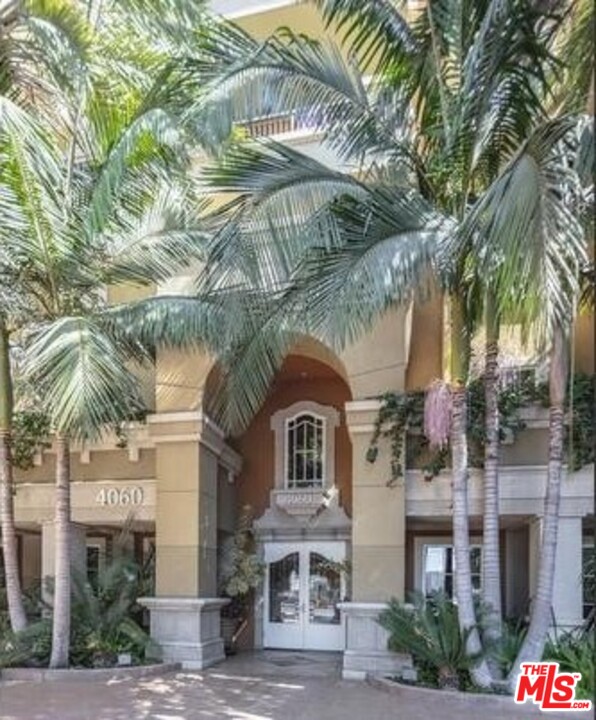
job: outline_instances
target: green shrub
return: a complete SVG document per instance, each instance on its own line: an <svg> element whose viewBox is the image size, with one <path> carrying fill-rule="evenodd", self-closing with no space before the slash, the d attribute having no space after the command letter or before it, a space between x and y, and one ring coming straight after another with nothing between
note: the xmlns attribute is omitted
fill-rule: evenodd
<svg viewBox="0 0 596 720"><path fill-rule="evenodd" d="M527 623L519 619L511 619L503 623L501 636L492 650L492 653L501 669L503 677L507 677L513 666L517 658L527 632Z"/></svg>
<svg viewBox="0 0 596 720"><path fill-rule="evenodd" d="M93 585L81 574L73 573L73 597L71 615L71 636L70 665L88 667L103 667L115 665L119 654L129 652L134 663L141 663L159 655L157 647L135 619L139 614L139 608L136 602L144 587L144 579L142 571L130 557L120 553L100 571ZM49 664L52 636L52 620L48 617L33 622L23 631L17 634L11 632L8 622L2 621L0 628L0 667L17 666L44 667ZM29 594L28 605L39 612L43 604L37 588Z"/></svg>
<svg viewBox="0 0 596 720"><path fill-rule="evenodd" d="M380 614L379 622L389 633L388 646L390 650L410 653L422 680L429 684L435 684L439 687L459 689L466 681L469 670L480 658L467 655L466 645L470 632L462 633L459 624L457 606L443 594L437 594L426 600L422 595L416 594L411 605L404 604L394 599L390 601L388 608Z"/></svg>
<svg viewBox="0 0 596 720"><path fill-rule="evenodd" d="M73 596L71 634L71 664L80 666L101 667L115 665L119 653L130 653L135 663L141 663L157 654L157 648L135 618L138 614L137 599L140 595L143 580L140 567L127 555L120 555L100 570L93 585L85 577L75 574L73 578Z"/></svg>
<svg viewBox="0 0 596 720"><path fill-rule="evenodd" d="M595 670L595 658L596 646L593 632L568 632L547 642L543 659L559 662L561 671L572 672L580 672L582 676L576 690L576 697L580 699L594 699L596 677Z"/></svg>
<svg viewBox="0 0 596 720"><path fill-rule="evenodd" d="M19 633L15 634L8 627L0 637L0 667L24 666L31 667L46 667L49 663L51 651L52 631L51 619L43 619L32 623Z"/></svg>

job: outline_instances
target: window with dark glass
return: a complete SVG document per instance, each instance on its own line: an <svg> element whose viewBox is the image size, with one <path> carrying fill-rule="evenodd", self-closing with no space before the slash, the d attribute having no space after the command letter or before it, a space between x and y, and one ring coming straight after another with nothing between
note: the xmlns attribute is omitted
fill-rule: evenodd
<svg viewBox="0 0 596 720"><path fill-rule="evenodd" d="M324 420L311 414L301 414L287 421L286 429L286 481L288 489L296 489L322 487L324 483Z"/></svg>
<svg viewBox="0 0 596 720"><path fill-rule="evenodd" d="M435 593L441 592L451 599L454 594L455 559L452 545L434 545L430 544L424 546L423 563L423 584L424 592L427 597ZM471 546L470 555L472 582L474 592L479 592L481 588L482 556L481 546Z"/></svg>
<svg viewBox="0 0 596 720"><path fill-rule="evenodd" d="M582 571L583 593L583 618L588 618L593 611L596 604L596 556L593 541L582 546Z"/></svg>

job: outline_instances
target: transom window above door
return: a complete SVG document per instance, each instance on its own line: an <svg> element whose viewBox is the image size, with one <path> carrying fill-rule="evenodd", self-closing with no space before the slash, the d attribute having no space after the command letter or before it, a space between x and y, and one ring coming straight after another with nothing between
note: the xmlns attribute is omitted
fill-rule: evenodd
<svg viewBox="0 0 596 720"><path fill-rule="evenodd" d="M301 401L275 412L271 418L271 428L274 433L274 467L275 471L274 490L295 493L324 490L335 485L335 430L339 423L339 413L336 408L311 401Z"/></svg>
<svg viewBox="0 0 596 720"><path fill-rule="evenodd" d="M325 419L310 413L301 413L286 421L286 489L322 488L325 484Z"/></svg>

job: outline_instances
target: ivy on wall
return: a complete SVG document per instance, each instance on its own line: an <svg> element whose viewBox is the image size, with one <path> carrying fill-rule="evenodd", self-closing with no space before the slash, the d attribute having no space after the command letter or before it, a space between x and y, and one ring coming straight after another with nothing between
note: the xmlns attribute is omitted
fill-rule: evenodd
<svg viewBox="0 0 596 720"><path fill-rule="evenodd" d="M391 476L388 484L395 484L404 474L404 467L420 467L426 478L432 478L449 465L450 459L449 449L432 449L423 432L425 391L412 391L403 393L389 392L380 397L381 405L367 454L367 460L373 464L378 456L380 438L389 439L391 454ZM594 462L596 433L596 376L577 373L573 378L571 391L567 396L568 420L566 431L566 448L570 468L575 470ZM526 426L520 411L530 405L549 406L548 383L534 383L533 377L522 377L520 382L501 389L499 396L500 426L501 443L507 438L515 439ZM483 378L477 378L468 385L468 420L469 461L471 467L482 468L484 463L485 427L485 399Z"/></svg>
<svg viewBox="0 0 596 720"><path fill-rule="evenodd" d="M13 416L12 441L12 462L14 466L22 470L30 469L33 465L35 456L38 451L50 447L50 425L48 417L42 412L26 410L15 412Z"/></svg>

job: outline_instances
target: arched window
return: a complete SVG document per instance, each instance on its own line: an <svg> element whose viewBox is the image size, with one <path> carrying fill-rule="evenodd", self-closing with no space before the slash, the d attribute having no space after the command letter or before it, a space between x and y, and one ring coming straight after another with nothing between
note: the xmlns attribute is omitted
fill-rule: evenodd
<svg viewBox="0 0 596 720"><path fill-rule="evenodd" d="M286 420L286 489L297 489L325 487L325 419L311 413L301 413Z"/></svg>
<svg viewBox="0 0 596 720"><path fill-rule="evenodd" d="M327 406L311 401L298 401L290 406L276 411L271 418L271 428L274 432L274 473L274 488L278 491L291 491L318 490L327 489L335 485L335 432L339 422L339 411L332 406Z"/></svg>

